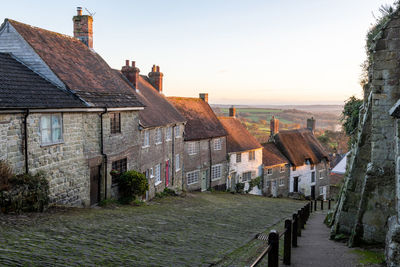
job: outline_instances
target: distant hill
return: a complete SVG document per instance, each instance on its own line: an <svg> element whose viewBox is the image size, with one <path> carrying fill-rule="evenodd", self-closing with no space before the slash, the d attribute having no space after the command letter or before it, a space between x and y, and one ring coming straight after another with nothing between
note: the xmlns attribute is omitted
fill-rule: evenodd
<svg viewBox="0 0 400 267"><path fill-rule="evenodd" d="M312 113L332 113L337 115L339 117L343 109L343 105L234 105L237 108L247 108L247 109L251 108L256 109L256 108L261 109L273 109L288 110L293 109L307 112ZM216 104L211 104L211 107L220 108L228 108L232 106L233 105Z"/></svg>

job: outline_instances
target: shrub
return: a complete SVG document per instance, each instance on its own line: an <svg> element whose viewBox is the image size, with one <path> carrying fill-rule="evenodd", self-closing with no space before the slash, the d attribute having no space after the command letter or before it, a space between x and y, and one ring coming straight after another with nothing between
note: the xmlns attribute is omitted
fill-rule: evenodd
<svg viewBox="0 0 400 267"><path fill-rule="evenodd" d="M244 191L245 184L243 183L238 183L235 185L235 189L236 193L243 193Z"/></svg>
<svg viewBox="0 0 400 267"><path fill-rule="evenodd" d="M144 174L133 170L131 170L126 172L119 176L118 183L120 195L120 202L125 203L129 203L134 200L136 196L143 196L148 189L148 182Z"/></svg>
<svg viewBox="0 0 400 267"><path fill-rule="evenodd" d="M0 192L1 190L5 190L8 188L9 184L9 180L13 177L13 173L11 168L6 161L2 160L0 160Z"/></svg>
<svg viewBox="0 0 400 267"><path fill-rule="evenodd" d="M177 196L176 192L173 190L166 187L167 188L164 188L163 192L158 193L157 192L155 196L157 197L155 198L161 198L169 196Z"/></svg>
<svg viewBox="0 0 400 267"><path fill-rule="evenodd" d="M20 174L14 176L8 180L9 186L7 189L0 190L0 203L1 211L5 213L9 212L36 211L42 211L46 209L48 205L49 201L49 186L48 182L43 173L40 172L34 175L30 174Z"/></svg>
<svg viewBox="0 0 400 267"><path fill-rule="evenodd" d="M246 191L249 192L256 186L258 186L259 189L263 188L262 187L262 177L260 176L257 177L249 181L249 189Z"/></svg>

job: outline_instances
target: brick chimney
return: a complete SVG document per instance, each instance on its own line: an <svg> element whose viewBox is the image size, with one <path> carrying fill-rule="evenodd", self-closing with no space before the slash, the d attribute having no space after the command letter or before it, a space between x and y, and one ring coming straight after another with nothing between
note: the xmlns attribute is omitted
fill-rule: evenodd
<svg viewBox="0 0 400 267"><path fill-rule="evenodd" d="M316 123L315 119L313 117L308 119L307 120L307 129L311 130L314 134Z"/></svg>
<svg viewBox="0 0 400 267"><path fill-rule="evenodd" d="M236 117L236 108L232 106L232 107L229 108L229 116L232 117Z"/></svg>
<svg viewBox="0 0 400 267"><path fill-rule="evenodd" d="M199 98L208 103L208 93L200 93L199 96Z"/></svg>
<svg viewBox="0 0 400 267"><path fill-rule="evenodd" d="M135 61L130 62L132 63L131 67L129 64L129 60L126 60L126 64L121 69L122 74L133 84L136 89L138 84L140 70L135 65Z"/></svg>
<svg viewBox="0 0 400 267"><path fill-rule="evenodd" d="M162 93L163 85L163 73L160 72L160 67L155 65L154 64L151 71L148 75L150 81L153 86L161 93Z"/></svg>
<svg viewBox="0 0 400 267"><path fill-rule="evenodd" d="M82 9L81 7L77 7L77 15L73 17L74 29L74 37L78 39L90 48L93 48L93 17L89 15L82 15Z"/></svg>
<svg viewBox="0 0 400 267"><path fill-rule="evenodd" d="M272 137L279 132L279 121L277 118L276 120L274 116L273 116L271 120L270 121L270 133L271 137Z"/></svg>

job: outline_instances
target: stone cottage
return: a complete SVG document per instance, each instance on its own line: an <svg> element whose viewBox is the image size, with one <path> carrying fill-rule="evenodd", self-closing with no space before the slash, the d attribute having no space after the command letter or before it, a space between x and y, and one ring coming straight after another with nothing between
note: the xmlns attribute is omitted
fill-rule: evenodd
<svg viewBox="0 0 400 267"><path fill-rule="evenodd" d="M185 149L183 159L184 179L184 189L190 191L199 190L204 191L211 188L222 190L226 190L227 168L226 140L227 134L224 128L212 110L208 103L208 94L200 94L200 98L172 97L167 98L183 116L187 121L184 132L184 145Z"/></svg>
<svg viewBox="0 0 400 267"><path fill-rule="evenodd" d="M74 37L69 36L30 26L7 18L0 28L1 78L0 87L1 111L0 118L0 159L9 161L15 173L44 171L49 182L51 203L84 206L97 203L101 199L112 197L117 193L116 182L110 174L111 170L124 171L138 168L138 153L140 144L139 119L139 111L145 107L138 99L133 89L116 73L107 64L93 49L92 16L82 15L82 10L78 7L78 14L73 18L74 26Z"/></svg>
<svg viewBox="0 0 400 267"><path fill-rule="evenodd" d="M227 186L228 189L235 190L235 185L239 183L245 183L244 191L249 190L249 182L254 179L262 176L262 146L248 131L244 126L236 117L236 109L232 106L229 110L229 117L218 117L228 135L227 138L228 168L227 173L228 173ZM258 195L262 195L261 186L261 181L260 183L260 187L257 186L253 187L249 193Z"/></svg>
<svg viewBox="0 0 400 267"><path fill-rule="evenodd" d="M292 194L296 194L300 193L307 197L311 197L312 199L320 197L326 200L329 196L329 162L328 155L323 148L314 135L315 125L315 119L308 119L307 124L307 129L302 129L279 131L279 121L274 118L271 121L271 139L282 153L290 162L290 170L289 193Z"/></svg>
<svg viewBox="0 0 400 267"><path fill-rule="evenodd" d="M129 60L127 60L121 71L125 78L128 84L134 88L139 100L147 107L139 112L139 126L141 141L139 152L138 165L141 172L145 173L149 183L149 190L147 195L147 199L153 198L157 192L161 192L167 187L176 190L182 190L183 159L184 153L184 146L183 135L185 119L166 98L163 94L163 74L158 66L154 66L148 76L140 75L140 70L135 65L133 60L130 67Z"/></svg>
<svg viewBox="0 0 400 267"><path fill-rule="evenodd" d="M271 197L288 197L289 193L290 177L290 166L289 161L279 150L276 146L274 142L269 142L262 145L263 147L262 151L263 153L263 195Z"/></svg>

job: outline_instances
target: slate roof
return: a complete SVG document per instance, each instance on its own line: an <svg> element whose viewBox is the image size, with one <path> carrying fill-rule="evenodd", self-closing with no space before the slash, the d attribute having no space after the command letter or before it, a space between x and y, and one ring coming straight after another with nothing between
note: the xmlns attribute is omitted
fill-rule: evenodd
<svg viewBox="0 0 400 267"><path fill-rule="evenodd" d="M307 129L300 129L294 130L282 131L274 135L275 144L282 153L289 159L290 163L296 166L303 166L308 158L314 164L320 163L324 159L328 160L328 155L318 141L311 131Z"/></svg>
<svg viewBox="0 0 400 267"><path fill-rule="evenodd" d="M187 122L185 129L185 135L184 139L187 141L196 140L206 139L225 136L228 134L227 133L222 125L211 108L208 103L199 98L175 97L169 97L167 98L175 107L185 118Z"/></svg>
<svg viewBox="0 0 400 267"><path fill-rule="evenodd" d="M183 123L187 121L167 99L164 95L159 93L150 83L147 76L140 75L138 80L138 84L137 86L138 92L136 92L137 97L141 103L143 103L146 107L145 109L140 111L139 114L140 124L145 128L164 126L172 124ZM114 70L131 86L133 86L124 76L119 70Z"/></svg>
<svg viewBox="0 0 400 267"><path fill-rule="evenodd" d="M67 107L69 108L86 107L83 101L80 100L71 93L59 88L40 76L18 61L10 54L6 53L0 53L0 108L63 108Z"/></svg>
<svg viewBox="0 0 400 267"><path fill-rule="evenodd" d="M273 142L269 142L262 145L263 147L263 164L265 167L269 166L273 166L283 164L288 164L289 160L282 154Z"/></svg>
<svg viewBox="0 0 400 267"><path fill-rule="evenodd" d="M241 122L237 119L233 117L218 117L224 128L228 134L227 139L227 153L235 152L239 152L251 150L258 149L262 147L260 143L256 140L254 136L252 136Z"/></svg>
<svg viewBox="0 0 400 267"><path fill-rule="evenodd" d="M121 79L98 54L89 48L76 38L35 27L12 20L8 20L9 22L43 60L63 83L76 94L87 102L93 107L143 107L143 104L138 101L132 88Z"/></svg>

